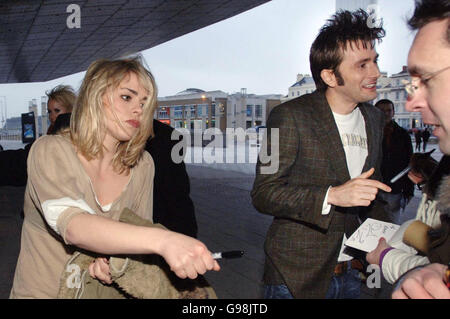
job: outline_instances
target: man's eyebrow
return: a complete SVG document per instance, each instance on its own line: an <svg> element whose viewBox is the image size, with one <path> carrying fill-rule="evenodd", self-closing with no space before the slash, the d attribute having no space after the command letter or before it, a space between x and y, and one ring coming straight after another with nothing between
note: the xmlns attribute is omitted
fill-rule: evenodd
<svg viewBox="0 0 450 319"><path fill-rule="evenodd" d="M417 65L413 65L412 67L408 68L408 71L410 75L424 75L430 73L430 72Z"/></svg>
<svg viewBox="0 0 450 319"><path fill-rule="evenodd" d="M372 61L372 58L368 57L369 58L362 59L356 62L355 64L359 64L368 62ZM377 54L373 60L376 61L378 60L379 56L379 54Z"/></svg>

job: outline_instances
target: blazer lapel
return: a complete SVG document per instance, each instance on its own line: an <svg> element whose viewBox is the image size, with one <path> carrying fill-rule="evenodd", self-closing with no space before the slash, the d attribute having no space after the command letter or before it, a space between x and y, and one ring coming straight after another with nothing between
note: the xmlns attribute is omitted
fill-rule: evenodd
<svg viewBox="0 0 450 319"><path fill-rule="evenodd" d="M374 120L370 113L367 110L366 106L358 105L364 118L367 138L368 148L368 154L363 168L363 172L365 172L371 168L375 166L377 157L375 155L381 150L377 150L375 141L376 141L379 134L375 129Z"/></svg>
<svg viewBox="0 0 450 319"><path fill-rule="evenodd" d="M342 184L349 180L350 178L349 172L346 160L345 154L340 135L331 110L324 94L317 91L314 94L314 107L316 111L312 115L313 119L315 119L315 123L313 124L313 128L318 137L321 142L321 147L329 159L338 179L337 185Z"/></svg>

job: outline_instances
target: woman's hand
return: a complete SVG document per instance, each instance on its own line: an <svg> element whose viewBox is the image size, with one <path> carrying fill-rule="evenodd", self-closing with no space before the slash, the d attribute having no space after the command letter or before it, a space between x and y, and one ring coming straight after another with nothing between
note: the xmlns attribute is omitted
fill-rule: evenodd
<svg viewBox="0 0 450 319"><path fill-rule="evenodd" d="M213 259L211 253L204 244L196 239L177 233L171 231L167 231L163 238L161 238L159 253L166 261L169 265L171 270L179 277L183 279L188 278L194 279L199 275L211 270L219 271L220 267L216 260Z"/></svg>
<svg viewBox="0 0 450 319"><path fill-rule="evenodd" d="M106 284L112 284L112 281L109 268L109 261L105 258L97 258L90 264L89 269L90 276L97 279L103 283Z"/></svg>
<svg viewBox="0 0 450 319"><path fill-rule="evenodd" d="M386 240L384 238L380 238L377 246L374 250L370 252L366 255L366 259L370 264L374 264L378 265L380 261L380 257L382 252L386 249L391 247L391 246L387 244Z"/></svg>

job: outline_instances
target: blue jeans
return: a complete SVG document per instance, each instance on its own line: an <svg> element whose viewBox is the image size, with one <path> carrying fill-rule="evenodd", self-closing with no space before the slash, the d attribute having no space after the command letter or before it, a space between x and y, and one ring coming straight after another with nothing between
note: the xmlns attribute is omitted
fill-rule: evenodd
<svg viewBox="0 0 450 319"><path fill-rule="evenodd" d="M326 294L326 299L357 299L360 297L362 281L359 274L358 270L350 268L351 261L348 261L347 269L346 272L340 275L333 275L330 286Z"/></svg>
<svg viewBox="0 0 450 319"><path fill-rule="evenodd" d="M286 285L265 285L264 288L264 299L294 299L290 292L289 291Z"/></svg>

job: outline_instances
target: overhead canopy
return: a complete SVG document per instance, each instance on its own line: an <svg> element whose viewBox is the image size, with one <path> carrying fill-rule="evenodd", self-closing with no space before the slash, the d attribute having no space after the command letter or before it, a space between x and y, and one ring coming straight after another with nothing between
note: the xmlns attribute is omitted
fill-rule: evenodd
<svg viewBox="0 0 450 319"><path fill-rule="evenodd" d="M99 58L116 58L141 51L246 11L271 0L83 0L1 0L0 5L0 83L35 82L46 81L86 70L92 61Z"/></svg>

